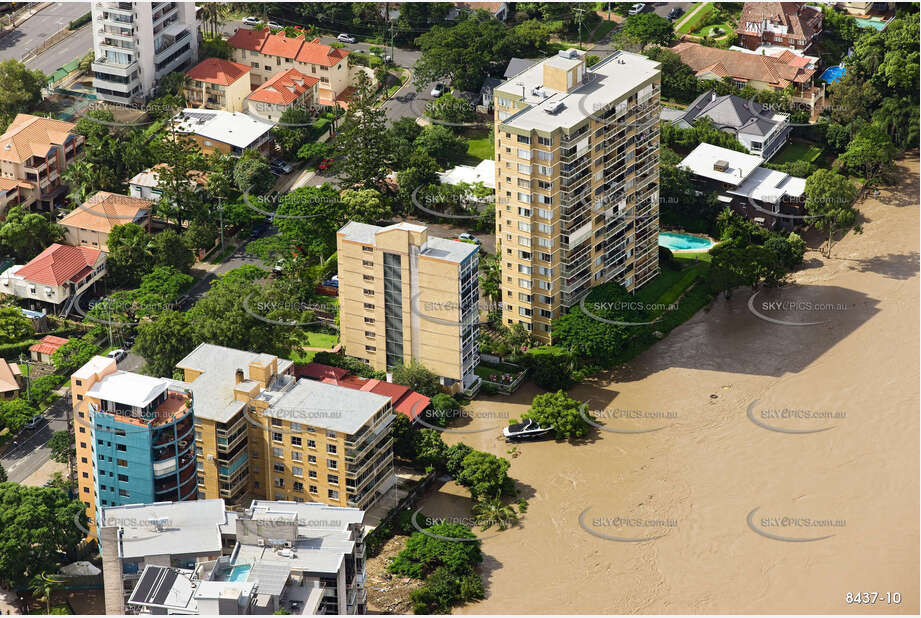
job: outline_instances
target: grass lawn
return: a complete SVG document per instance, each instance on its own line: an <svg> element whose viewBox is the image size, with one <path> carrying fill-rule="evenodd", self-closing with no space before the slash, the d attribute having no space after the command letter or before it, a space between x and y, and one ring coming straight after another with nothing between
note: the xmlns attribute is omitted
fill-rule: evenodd
<svg viewBox="0 0 921 618"><path fill-rule="evenodd" d="M306 364L312 362L317 352L315 351L309 351L291 350L288 354L288 359L297 364Z"/></svg>
<svg viewBox="0 0 921 618"><path fill-rule="evenodd" d="M338 342L338 336L334 333L307 331L305 330L298 333L297 339L300 344L305 347L333 348Z"/></svg>
<svg viewBox="0 0 921 618"><path fill-rule="evenodd" d="M691 18L685 20L676 30L676 34L688 34L697 28L699 24L703 23L707 18L713 9L713 4L709 2L704 4L703 8ZM687 14L692 14L698 7L699 3L687 10Z"/></svg>
<svg viewBox="0 0 921 618"><path fill-rule="evenodd" d="M712 35L716 38L721 38L733 31L733 27L729 24L725 23L705 26L692 33L694 35L699 36L704 38L710 35L713 30L717 28L721 31L717 34Z"/></svg>
<svg viewBox="0 0 921 618"><path fill-rule="evenodd" d="M467 159L475 159L474 165L485 159L493 159L494 153L494 141L488 133L485 136L467 140Z"/></svg>
<svg viewBox="0 0 921 618"><path fill-rule="evenodd" d="M815 163L818 158L822 155L822 149L815 145L802 142L789 142L773 157L771 162L777 164L781 164L799 160L804 160L810 163Z"/></svg>
<svg viewBox="0 0 921 618"><path fill-rule="evenodd" d="M610 21L602 21L600 25L595 30L590 42L595 42L603 40L609 33L617 27L616 22Z"/></svg>

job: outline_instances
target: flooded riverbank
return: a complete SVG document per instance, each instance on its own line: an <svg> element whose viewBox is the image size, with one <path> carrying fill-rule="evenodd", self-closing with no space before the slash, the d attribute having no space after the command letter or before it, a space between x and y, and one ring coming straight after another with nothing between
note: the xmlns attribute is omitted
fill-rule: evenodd
<svg viewBox="0 0 921 618"><path fill-rule="evenodd" d="M607 613L758 612L914 613L918 611L919 290L918 267L918 160L900 162L905 185L861 204L865 234L849 234L835 246L831 260L811 250L789 289L762 292L753 302L743 289L728 300L721 298L628 365L572 389L570 394L602 412L604 428L579 445L545 442L520 445L510 471L531 505L521 525L483 540L486 600L455 610L459 613ZM445 434L446 443L460 442L510 458L493 411L518 418L539 390L530 384L510 398L477 399L470 408L482 413L463 429L489 428L481 433ZM899 592L902 604L848 605L848 592Z"/></svg>

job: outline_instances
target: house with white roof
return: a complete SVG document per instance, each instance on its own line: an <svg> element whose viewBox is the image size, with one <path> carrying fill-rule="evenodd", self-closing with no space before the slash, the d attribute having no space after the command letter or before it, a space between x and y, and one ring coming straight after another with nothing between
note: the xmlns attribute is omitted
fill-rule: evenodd
<svg viewBox="0 0 921 618"><path fill-rule="evenodd" d="M778 226L789 228L800 222L803 212L802 205L805 199L805 179L788 175L783 172L762 167L763 159L758 156L735 151L701 142L679 165L693 173L695 183L702 192L719 191L718 200L759 224L772 228Z"/></svg>
<svg viewBox="0 0 921 618"><path fill-rule="evenodd" d="M173 127L175 131L194 141L205 155L217 152L237 157L242 156L244 150L253 149L268 155L272 152L273 140L270 132L275 123L243 113L220 110L205 110L186 108L173 117Z"/></svg>

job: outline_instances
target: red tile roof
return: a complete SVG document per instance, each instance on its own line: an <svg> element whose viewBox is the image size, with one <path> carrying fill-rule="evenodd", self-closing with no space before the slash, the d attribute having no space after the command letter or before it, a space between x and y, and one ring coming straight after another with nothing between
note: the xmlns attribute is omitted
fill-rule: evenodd
<svg viewBox="0 0 921 618"><path fill-rule="evenodd" d="M793 64L789 64L776 57L759 55L738 51L707 47L696 43L682 42L670 49L681 57L682 62L688 65L699 76L712 72L720 77L730 76L742 80L752 80L764 82L781 89L790 83L809 83L816 70L802 68Z"/></svg>
<svg viewBox="0 0 921 618"><path fill-rule="evenodd" d="M41 339L39 343L33 345L28 349L32 352L36 352L42 354L52 354L63 345L69 342L69 339L49 335Z"/></svg>
<svg viewBox="0 0 921 618"><path fill-rule="evenodd" d="M263 103L287 105L295 101L319 82L318 78L305 75L295 69L289 69L278 72L247 96L249 100Z"/></svg>
<svg viewBox="0 0 921 618"><path fill-rule="evenodd" d="M28 263L18 270L16 274L27 281L49 285L58 286L70 281L79 281L94 268L102 251L86 247L75 247L54 243Z"/></svg>
<svg viewBox="0 0 921 618"><path fill-rule="evenodd" d="M244 28L240 28L228 41L229 45L235 48L256 51L260 51L265 43L266 39L270 36L270 32L266 29L259 31Z"/></svg>
<svg viewBox="0 0 921 618"><path fill-rule="evenodd" d="M16 378L21 375L21 371L17 363L9 363L4 359L0 359L0 392L6 393L13 391L17 391L21 388Z"/></svg>
<svg viewBox="0 0 921 618"><path fill-rule="evenodd" d="M331 47L327 45L321 44L318 38L312 41L304 43L296 57L296 61L325 66L334 66L349 55L349 51L344 49Z"/></svg>
<svg viewBox="0 0 921 618"><path fill-rule="evenodd" d="M289 59L294 59L297 57L302 45L304 44L304 40L302 36L294 37L287 37L282 34L270 34L266 39L261 51L262 53L267 55L278 56Z"/></svg>
<svg viewBox="0 0 921 618"><path fill-rule="evenodd" d="M319 380L326 383L390 397L394 410L406 415L413 421L430 403L430 398L411 390L407 387L375 379L364 378L348 374L347 370L318 363L309 363L305 365L295 365L294 373L295 377L305 377Z"/></svg>
<svg viewBox="0 0 921 618"><path fill-rule="evenodd" d="M228 60L212 57L204 60L188 71L186 75L189 79L227 86L232 84L245 75L250 71L250 67Z"/></svg>

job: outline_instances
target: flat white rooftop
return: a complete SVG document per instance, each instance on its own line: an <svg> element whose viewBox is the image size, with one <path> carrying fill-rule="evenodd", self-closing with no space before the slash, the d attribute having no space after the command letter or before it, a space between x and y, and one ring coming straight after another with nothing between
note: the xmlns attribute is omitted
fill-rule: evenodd
<svg viewBox="0 0 921 618"><path fill-rule="evenodd" d="M188 108L181 111L174 119L177 131L181 133L193 133L209 139L226 143L239 148L245 148L256 141L273 128L275 124L243 113L218 110L204 110Z"/></svg>
<svg viewBox="0 0 921 618"><path fill-rule="evenodd" d="M745 180L764 160L760 157L720 147L705 143L701 143L689 154L683 159L679 165L686 168L696 175L736 186L741 185ZM718 163L725 164L725 169L714 169Z"/></svg>
<svg viewBox="0 0 921 618"><path fill-rule="evenodd" d="M585 71L582 84L567 93L544 86L544 67L546 63L563 68L573 66L578 60L553 56L542 61L504 82L495 89L496 94L506 93L516 96L525 95L523 100L529 107L521 110L499 123L514 128L550 131L559 128L570 128L587 118L606 109L609 105L659 74L660 64L641 55L622 51L617 51ZM545 108L556 103L562 104L556 113L548 113ZM578 52L581 57L585 52Z"/></svg>
<svg viewBox="0 0 921 618"><path fill-rule="evenodd" d="M744 182L734 189L728 190L728 193L748 198L765 203L776 204L786 196L793 198L802 198L805 188L805 179L791 176L783 172L762 167L758 167L746 178Z"/></svg>
<svg viewBox="0 0 921 618"><path fill-rule="evenodd" d="M201 555L220 554L222 546L220 525L225 523L225 507L223 499L203 500L141 504L102 508L102 525L121 528L121 539L119 550L121 557L130 559L156 555Z"/></svg>
<svg viewBox="0 0 921 618"><path fill-rule="evenodd" d="M167 388L169 384L166 380L119 370L105 376L94 384L87 393L90 396L101 400L110 401L141 408L145 407L162 394Z"/></svg>

